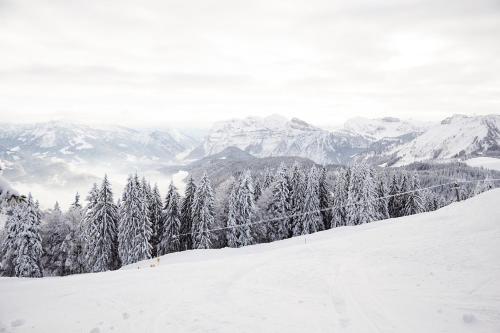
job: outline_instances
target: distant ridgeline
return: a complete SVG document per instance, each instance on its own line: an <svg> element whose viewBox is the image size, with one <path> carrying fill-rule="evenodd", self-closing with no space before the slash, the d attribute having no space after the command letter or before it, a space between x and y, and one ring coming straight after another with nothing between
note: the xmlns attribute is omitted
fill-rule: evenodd
<svg viewBox="0 0 500 333"><path fill-rule="evenodd" d="M366 162L375 166L401 166L420 161L444 161L461 160L479 156L489 156L500 157L500 115L468 116L456 115L435 123L426 123L389 117L378 119L355 118L346 122L343 127L330 130L312 125L296 118L290 119L278 116L245 118L218 122L206 133L176 129L140 130L116 126L94 127L74 123L52 122L24 125L0 124L0 166L4 165L3 175L17 183L38 185L43 188L64 189L68 187L86 188L101 177L104 165L110 174L128 174L132 169L144 174L150 171L167 170L174 173L192 161L198 161L208 158L215 163L214 157L233 149L232 158L233 163L243 163L266 164L254 158L283 158L285 163L289 163L292 157L306 159L322 165L336 164L349 165L353 163ZM180 164L175 171L172 164Z"/></svg>
<svg viewBox="0 0 500 333"><path fill-rule="evenodd" d="M416 163L400 168L378 168L360 162L350 167L332 166L322 167L306 159L274 157L259 159L236 150L237 157L226 154L200 160L190 166L185 193L181 195L173 184L151 185L149 181L135 174L130 176L120 198L116 199L107 176L92 188L83 203L78 194L68 211L62 212L57 203L52 210L41 211L35 199L30 194L25 201L4 202L1 209L7 220L0 236L1 275L7 276L35 277L106 271L164 254L191 249L237 247L280 240L338 227L353 226L384 219L404 216L435 210L456 200L463 200L499 185L500 173L471 167L461 163L442 164ZM167 189L166 195L160 195L160 188Z"/></svg>

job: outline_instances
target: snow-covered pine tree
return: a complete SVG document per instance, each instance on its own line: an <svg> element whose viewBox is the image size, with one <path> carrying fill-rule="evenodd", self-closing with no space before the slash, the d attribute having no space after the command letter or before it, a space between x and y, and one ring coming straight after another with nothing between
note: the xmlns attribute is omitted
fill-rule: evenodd
<svg viewBox="0 0 500 333"><path fill-rule="evenodd" d="M216 192L214 189L214 198L215 216L214 214L215 223L214 228L218 229L227 227L229 208L229 204L230 194L236 182L234 176L230 176L218 184ZM221 230L215 233L216 237L215 241L212 245L213 248L223 248L228 246L227 241L227 236L225 231Z"/></svg>
<svg viewBox="0 0 500 333"><path fill-rule="evenodd" d="M212 230L215 222L214 215L215 215L214 206L214 197L209 178L205 172L200 181L194 196L192 207L192 224L193 248L198 249L206 249L211 248L212 244L216 237Z"/></svg>
<svg viewBox="0 0 500 333"><path fill-rule="evenodd" d="M286 166L282 163L278 169L274 181L271 185L272 189L272 199L268 209L269 215L270 217L278 220L269 224L268 229L269 236L270 241L280 240L288 237L289 227L289 219L284 217L290 214L290 198L288 174Z"/></svg>
<svg viewBox="0 0 500 333"><path fill-rule="evenodd" d="M133 219L134 224L132 226L133 248L132 246L131 253L133 262L135 262L151 258L151 246L150 241L152 234L151 222L149 218L148 191L147 184L143 178L142 185L139 181L136 173L134 181L138 190L137 195L138 214L136 219Z"/></svg>
<svg viewBox="0 0 500 333"><path fill-rule="evenodd" d="M6 235L1 244L0 250L1 258L0 272L2 276L35 277L41 277L43 273L41 261L42 248L40 230L40 215L31 194L27 198L23 196L23 201L10 201L6 208L7 219L5 226L5 231Z"/></svg>
<svg viewBox="0 0 500 333"><path fill-rule="evenodd" d="M7 236L3 245L6 250L3 257L2 264L2 270L4 276L16 276L16 261L18 257L19 253L18 241L21 230L21 225L27 218L26 210L24 208L21 203L17 204L14 204L9 211L5 226L7 232Z"/></svg>
<svg viewBox="0 0 500 333"><path fill-rule="evenodd" d="M330 224L332 228L341 226L345 226L347 222L347 204L348 192L350 181L350 177L351 173L350 169L341 169L335 179L332 202L332 219Z"/></svg>
<svg viewBox="0 0 500 333"><path fill-rule="evenodd" d="M100 272L115 269L119 267L117 226L118 226L118 211L113 199L113 195L110 184L106 175L98 191L96 200L91 212L90 212L86 227L87 243L85 249L86 251L85 256L87 269L91 272Z"/></svg>
<svg viewBox="0 0 500 333"><path fill-rule="evenodd" d="M319 180L318 170L313 166L308 173L307 182L303 203L302 214L299 221L301 234L304 235L317 232L324 229L322 218L320 211ZM298 234L299 230L294 230L294 235ZM297 228L296 224L295 228Z"/></svg>
<svg viewBox="0 0 500 333"><path fill-rule="evenodd" d="M155 184L149 195L149 218L151 223L152 233L151 239L152 253L152 257L157 257L157 249L159 242L160 237L160 233L163 227L162 224L162 207L163 205L160 193L157 184Z"/></svg>
<svg viewBox="0 0 500 333"><path fill-rule="evenodd" d="M254 221L256 214L254 191L252 178L250 173L247 169L241 176L237 183L236 200L236 215L235 217L238 231L237 235L238 239L238 246L245 246L255 244L255 238L253 228L250 224Z"/></svg>
<svg viewBox="0 0 500 333"><path fill-rule="evenodd" d="M45 275L51 275L60 276L64 274L64 263L66 259L65 253L60 251L63 243L66 237L71 231L70 226L66 221L58 204L57 201L53 209L49 210L44 216L44 222L41 227L42 243L43 252L42 259L42 265L45 271Z"/></svg>
<svg viewBox="0 0 500 333"><path fill-rule="evenodd" d="M81 239L78 235L75 230L72 230L66 237L63 242L60 249L61 252L65 254L63 256L65 259L63 265L63 270L62 275L78 274L86 272L86 268L85 255L83 251L84 247L81 241Z"/></svg>
<svg viewBox="0 0 500 333"><path fill-rule="evenodd" d="M442 197L438 194L430 190L426 190L423 192L423 196L425 205L425 211L434 211L444 206L444 203Z"/></svg>
<svg viewBox="0 0 500 333"><path fill-rule="evenodd" d="M259 199L262 194L262 187L260 181L256 178L254 178L254 200L255 202Z"/></svg>
<svg viewBox="0 0 500 333"><path fill-rule="evenodd" d="M122 194L120 213L120 217L118 227L118 252L122 265L127 265L133 263L133 257L131 253L133 248L134 240L133 226L137 224L134 220L137 220L140 213L139 204L139 190L133 176L129 175L125 188Z"/></svg>
<svg viewBox="0 0 500 333"><path fill-rule="evenodd" d="M73 202L71 203L70 208L70 209L73 208L82 208L80 201L80 195L78 192L75 194L75 198Z"/></svg>
<svg viewBox="0 0 500 333"><path fill-rule="evenodd" d="M415 173L411 173L408 178L408 187L410 192L406 196L404 211L404 215L406 216L421 213L425 211L425 208L423 200L420 186L420 182L417 175Z"/></svg>
<svg viewBox="0 0 500 333"><path fill-rule="evenodd" d="M64 258L63 275L84 273L86 271L86 267L84 250L85 246L84 239L84 230L83 226L84 212L80 202L80 197L77 192L74 202L70 206L64 217L70 227L70 231L65 238L59 251L64 254Z"/></svg>
<svg viewBox="0 0 500 333"><path fill-rule="evenodd" d="M347 202L347 225L357 225L367 223L377 219L377 204L375 188L375 184L372 176L372 172L365 163L355 164L351 169L351 178L349 186Z"/></svg>
<svg viewBox="0 0 500 333"><path fill-rule="evenodd" d="M151 184L147 181L145 177L143 176L141 180L141 187L144 192L145 202L147 208L148 214L148 218L150 222L151 226L151 236L149 240L151 247L151 254L153 254L155 250L154 251L153 244L153 240L154 236L153 231L153 224L151 220L151 216L152 196L152 189Z"/></svg>
<svg viewBox="0 0 500 333"><path fill-rule="evenodd" d="M227 226L226 239L228 248L229 247L235 248L239 246L239 231L237 227L237 222L236 218L237 212L237 183L233 183L233 185L228 198Z"/></svg>
<svg viewBox="0 0 500 333"><path fill-rule="evenodd" d="M332 215L331 212L332 211L327 208L331 207L332 203L331 193L330 186L328 182L328 176L327 169L323 166L320 170L318 178L319 188L318 187L319 193L319 199L322 219L322 222L326 230L331 228Z"/></svg>
<svg viewBox="0 0 500 333"><path fill-rule="evenodd" d="M158 247L157 251L158 255L162 255L180 250L180 229L181 225L180 218L181 218L180 211L180 197L174 184L171 181L167 194L162 214L162 219Z"/></svg>
<svg viewBox="0 0 500 333"><path fill-rule="evenodd" d="M407 192L412 190L411 185L407 172L405 172L401 174L400 181L400 186L399 184L400 191L398 196L400 205L400 210L398 216L405 216L406 212L406 207L409 195Z"/></svg>
<svg viewBox="0 0 500 333"><path fill-rule="evenodd" d="M186 186L184 197L182 200L181 211L181 226L180 233L184 236L180 236L181 250L188 250L193 248L192 235L191 236L192 228L192 223L193 219L192 210L193 202L196 191L196 185L192 177L189 177Z"/></svg>
<svg viewBox="0 0 500 333"><path fill-rule="evenodd" d="M5 206L4 211L7 216L4 228L4 233L0 249L0 255L1 261L0 268L0 272L2 276L14 276L15 272L14 264L14 260L17 253L15 240L16 240L20 228L19 221L19 212L20 211L16 210L18 204L14 202L10 201L11 202L4 202Z"/></svg>
<svg viewBox="0 0 500 333"><path fill-rule="evenodd" d="M20 215L18 215L20 226L16 241L17 256L15 260L15 275L19 277L43 277L43 272L41 264L42 248L42 244L40 232L40 226L39 213L30 193L25 204L17 205L20 209Z"/></svg>
<svg viewBox="0 0 500 333"><path fill-rule="evenodd" d="M393 174L389 190L389 194L390 196L388 200L388 208L390 218L400 217L402 213L402 198L399 194L401 193L401 179L395 174Z"/></svg>
<svg viewBox="0 0 500 333"><path fill-rule="evenodd" d="M264 174L262 184L261 183L262 190L264 190L270 187L274 180L274 177L272 172L270 168L266 167L264 171Z"/></svg>
<svg viewBox="0 0 500 333"><path fill-rule="evenodd" d="M82 228L82 236L84 257L87 251L86 247L88 242L89 235L86 233L90 230L88 226L93 219L93 214L95 214L95 207L97 203L97 199L99 192L98 185L94 182L91 188L86 197L86 203L85 207L83 211ZM86 263L85 257L84 259L85 263Z"/></svg>
<svg viewBox="0 0 500 333"><path fill-rule="evenodd" d="M377 219L379 220L386 219L390 218L388 206L389 204L389 198L385 198L389 195L389 190L387 186L385 178L383 175L379 175L377 181L376 189L377 195L376 194L377 200L377 209L378 215Z"/></svg>
<svg viewBox="0 0 500 333"><path fill-rule="evenodd" d="M288 237L302 235L302 228L301 217L300 215L304 206L304 202L306 183L307 182L306 177L302 168L296 161L292 167L289 177L290 181L289 187L290 195L290 214L295 216L290 218L289 224Z"/></svg>

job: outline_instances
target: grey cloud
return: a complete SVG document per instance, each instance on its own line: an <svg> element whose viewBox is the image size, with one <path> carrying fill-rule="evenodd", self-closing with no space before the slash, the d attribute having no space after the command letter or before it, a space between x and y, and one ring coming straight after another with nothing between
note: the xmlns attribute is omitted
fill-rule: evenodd
<svg viewBox="0 0 500 333"><path fill-rule="evenodd" d="M196 118L215 120L229 116L244 116L255 113L282 112L314 121L331 107L337 121L356 115L367 116L389 113L404 118L463 112L498 113L500 78L500 3L496 0L335 0L253 1L231 0L207 1L153 0L143 3L131 0L86 2L77 0L0 0L0 92L0 116L9 117L7 110L16 110L18 116L32 117L36 112L50 116L72 109L71 117L82 114L109 119L124 112L143 114L145 107L152 112L180 110L168 118L183 122Z"/></svg>

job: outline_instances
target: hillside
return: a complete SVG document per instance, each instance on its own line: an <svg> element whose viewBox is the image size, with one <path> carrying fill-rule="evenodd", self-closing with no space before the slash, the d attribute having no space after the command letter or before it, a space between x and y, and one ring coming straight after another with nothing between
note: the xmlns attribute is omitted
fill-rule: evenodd
<svg viewBox="0 0 500 333"><path fill-rule="evenodd" d="M494 332L500 329L498 310L500 306L500 262L497 257L500 252L500 188L431 213L377 222L356 227L346 227L288 240L238 249L192 251L168 255L157 261L143 262L112 272L39 279L0 278L0 330L10 332L208 332L453 332Z"/></svg>
<svg viewBox="0 0 500 333"><path fill-rule="evenodd" d="M483 156L498 156L500 153L500 115L492 115L482 116L473 116L455 115L444 120L439 124L432 127L422 134L409 142L388 152L387 155L393 154L395 165L405 165L417 161L436 160L459 159L466 159L472 157Z"/></svg>
<svg viewBox="0 0 500 333"><path fill-rule="evenodd" d="M238 148L231 146L216 154L208 156L185 165L175 165L162 168L161 171L167 174L175 173L181 170L189 173L194 179L200 179L205 172L210 177L212 184L215 188L221 183L229 178L246 170L249 170L256 174L264 172L266 168L277 169L281 163L292 165L295 161L306 167L310 167L316 163L306 158L283 156L257 158ZM329 168L335 168L336 166L330 164Z"/></svg>

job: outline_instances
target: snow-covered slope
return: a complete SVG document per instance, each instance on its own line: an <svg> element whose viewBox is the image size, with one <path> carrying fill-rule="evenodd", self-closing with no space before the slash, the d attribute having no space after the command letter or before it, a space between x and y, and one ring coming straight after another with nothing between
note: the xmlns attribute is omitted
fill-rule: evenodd
<svg viewBox="0 0 500 333"><path fill-rule="evenodd" d="M376 119L371 119L359 117L348 120L344 125L343 130L365 137L371 141L375 141L387 138L394 138L410 134L417 135L422 133L431 125L428 123L397 119L399 118L388 117Z"/></svg>
<svg viewBox="0 0 500 333"><path fill-rule="evenodd" d="M486 169L488 169L500 171L500 158L486 157L477 157L475 158L469 159L465 161L466 164L472 167L482 167Z"/></svg>
<svg viewBox="0 0 500 333"><path fill-rule="evenodd" d="M120 271L63 277L38 279L0 278L0 329L10 332L278 332L382 332L386 333L423 332L498 332L500 328L500 261L498 257L500 250L500 188L431 213L378 222L355 227L346 227L288 240L238 249L202 250L177 253L161 257L160 261L151 260L126 267Z"/></svg>
<svg viewBox="0 0 500 333"><path fill-rule="evenodd" d="M271 116L263 118L252 117L215 123L202 144L191 154L191 158L198 158L218 153L231 146L239 148L257 157L282 156L295 156L308 158L318 163L346 163L352 155L367 147L369 142L360 136L347 133L339 133L335 134L311 125L296 118L289 120L280 116Z"/></svg>
<svg viewBox="0 0 500 333"><path fill-rule="evenodd" d="M387 154L389 155L393 154L397 161L395 165L404 165L417 161L450 159L457 158L463 159L474 156L489 155L500 156L500 115L473 116L455 115L444 120L439 124L430 128L430 129L410 142L394 149Z"/></svg>

